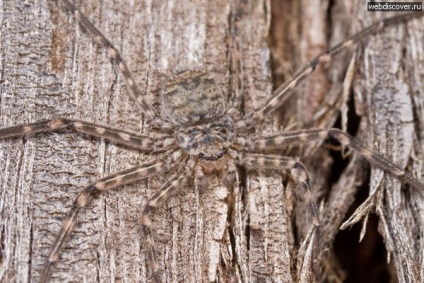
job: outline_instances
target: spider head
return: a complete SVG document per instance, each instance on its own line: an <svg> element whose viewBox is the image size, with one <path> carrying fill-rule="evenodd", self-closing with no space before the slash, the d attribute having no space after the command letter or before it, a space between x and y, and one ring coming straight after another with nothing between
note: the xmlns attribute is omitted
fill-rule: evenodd
<svg viewBox="0 0 424 283"><path fill-rule="evenodd" d="M190 155L195 156L202 160L209 161L214 161L219 159L227 153L227 148L232 145L235 137L234 126L233 122L228 116L224 116L216 120L202 124L186 127L182 127L175 131L176 140L180 147Z"/></svg>

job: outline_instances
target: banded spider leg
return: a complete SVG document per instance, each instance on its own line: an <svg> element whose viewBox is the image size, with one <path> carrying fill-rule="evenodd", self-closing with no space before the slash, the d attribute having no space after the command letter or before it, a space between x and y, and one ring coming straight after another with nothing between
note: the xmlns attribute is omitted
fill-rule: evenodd
<svg viewBox="0 0 424 283"><path fill-rule="evenodd" d="M72 207L62 222L62 226L47 260L40 278L40 282L47 282L50 275L51 267L59 258L60 251L71 233L77 220L77 216L81 209L88 205L93 195L139 180L148 178L167 171L171 168L169 157L168 160L160 160L150 163L138 166L104 177L96 181L81 191L75 199ZM129 132L114 128L81 121L64 118L56 118L47 120L0 129L0 139L14 138L42 133L64 130L69 130L100 138L147 152L154 152L157 148L158 143L146 136ZM166 198L171 188L175 188L186 176L180 174L174 177L160 189L156 195L152 197L144 211L143 222L143 231L146 237L146 248L150 256L149 261L155 276L157 276L157 271L154 253L153 242L150 231L148 216L150 208L155 207L162 198ZM162 147L161 151L166 149ZM182 171L181 167L178 172Z"/></svg>
<svg viewBox="0 0 424 283"><path fill-rule="evenodd" d="M251 148L252 151L262 151L272 149L279 149L284 146L294 145L298 145L302 143L308 143L325 140L331 138L335 139L341 144L353 150L374 165L384 170L403 181L420 190L424 191L424 184L386 158L374 152L357 141L352 137L346 133L338 129L331 129L327 130L321 129L311 129L309 130L304 130L293 132L288 132L268 137L261 137L254 139Z"/></svg>

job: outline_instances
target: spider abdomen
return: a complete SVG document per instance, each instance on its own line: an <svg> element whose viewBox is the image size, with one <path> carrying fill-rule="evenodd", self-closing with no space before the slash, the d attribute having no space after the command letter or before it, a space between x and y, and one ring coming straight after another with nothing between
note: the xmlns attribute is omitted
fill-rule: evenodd
<svg viewBox="0 0 424 283"><path fill-rule="evenodd" d="M176 126L189 125L218 118L223 115L225 108L225 101L222 92L213 79L203 71L188 71L179 74L168 82L162 93L162 110L163 118Z"/></svg>

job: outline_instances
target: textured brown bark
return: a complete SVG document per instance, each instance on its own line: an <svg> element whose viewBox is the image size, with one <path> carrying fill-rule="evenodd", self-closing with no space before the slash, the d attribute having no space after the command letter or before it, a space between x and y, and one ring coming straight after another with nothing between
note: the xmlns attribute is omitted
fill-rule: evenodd
<svg viewBox="0 0 424 283"><path fill-rule="evenodd" d="M423 47L424 38L423 18L394 27L388 28L376 35L368 37L354 53L346 52L336 57L328 67L317 71L282 110L282 125L295 121L295 128L340 126L386 157L421 179L423 154L422 137L424 88L422 83L424 74ZM321 211L325 246L329 249L329 258L324 262L326 278L332 281L343 279L348 282L386 282L390 279L401 282L423 282L424 266L422 233L424 216L422 192L404 185L388 174L373 167L370 176L367 162L355 156L349 160L334 159L339 153L329 156L327 151L320 150L311 157L312 148L308 147L303 149L302 159L309 169L316 195L325 201L325 208ZM290 73L318 53L378 20L394 14L366 12L366 1L303 1L273 1L273 20L271 43L273 52L274 72L276 81L284 81L290 78ZM340 225L351 215L355 208L364 203L358 214L363 219L371 215L364 241L361 245L357 244L361 227L360 223L350 231L339 232ZM356 58L355 63L355 76L347 95L354 103L347 103L341 94L348 64L352 57ZM334 124L340 116L339 109L349 109L351 114ZM318 120L310 119L321 110L325 110ZM377 190L378 194L373 198L367 198L368 193ZM390 256L390 264L385 263ZM302 221L308 217L301 217Z"/></svg>
<svg viewBox="0 0 424 283"><path fill-rule="evenodd" d="M190 183L152 214L154 235L161 265L168 282L311 282L312 272L299 243L305 238L311 223L294 185L284 176L270 172L240 172L241 185L228 189L220 185L218 175L208 176L209 188L199 188ZM128 95L122 79L113 69L103 48L99 47L74 19L53 1L2 1L1 6L1 92L0 125L4 126L58 116L78 118L144 133L148 131L142 120L142 113ZM0 141L0 282L34 282L39 277L44 261L59 230L61 221L79 190L97 178L141 163L150 157L100 140L74 134L48 134L24 139ZM90 0L75 3L120 51L142 90L155 95L167 76L182 70L206 68L218 77L224 91L231 92L231 18L236 12L236 3L229 1L107 1ZM424 23L422 19L384 31L368 39L358 55L353 95L359 122L358 136L366 143L418 176L422 176L423 139ZM272 70L276 84L289 79L291 74L322 50L388 14L373 14L366 11L365 2L319 2L315 5L298 1L273 1L271 31L271 2L265 0L248 2L239 17L239 38L243 68L243 93L246 111L259 105L271 92L270 45L273 56ZM148 282L149 272L142 249L141 232L138 225L143 206L168 176L124 186L101 195L85 211L53 270L52 282ZM383 186L376 200L379 229L391 254L391 274L401 282L421 282L424 276L424 228L424 201L421 192L400 185L393 177L373 168L371 176L372 187ZM331 255L318 264L326 266L325 275L330 281L347 269L343 259L346 255L333 248L334 239L360 189L368 191L367 164L354 156L342 172L331 166L336 162L327 151L304 146L301 159L309 169L315 194L326 201L321 213L324 227L323 239ZM262 127L257 130L264 133L279 132L282 126L296 128L333 126L344 103L336 103L352 52L338 56L327 72L324 67L298 91L295 97ZM314 113L323 108L327 110L320 119L313 120Z"/></svg>

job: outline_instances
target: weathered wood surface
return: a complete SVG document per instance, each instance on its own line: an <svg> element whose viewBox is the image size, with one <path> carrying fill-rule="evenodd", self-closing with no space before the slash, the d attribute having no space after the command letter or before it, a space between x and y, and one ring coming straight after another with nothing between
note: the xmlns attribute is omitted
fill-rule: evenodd
<svg viewBox="0 0 424 283"><path fill-rule="evenodd" d="M190 183L153 214L153 228L161 265L169 282L311 282L311 269L300 266L304 254L299 255L299 243L306 237L310 220L291 181L285 190L287 178L270 172L242 172L240 176L241 184L229 190L219 185L217 175L209 176L210 188L199 188ZM142 120L142 114L128 95L121 77L115 73L103 48L99 47L74 19L53 1L2 1L1 5L1 89L0 126L5 126L56 116L73 117L144 133L148 131ZM0 142L0 277L2 282L36 282L47 254L59 230L61 220L70 207L73 199L82 188L97 178L140 163L153 157L96 139L91 139L75 134L48 134ZM231 20L236 12L236 3L229 1L90 1L77 2L77 5L120 51L143 91L155 94L166 76L182 70L206 68L215 73L226 93L233 91L231 65ZM366 40L356 62L356 75L353 84L356 110L360 118L358 134L363 141L418 176L422 176L423 147L424 55L424 19L386 30ZM243 70L243 92L246 110L256 107L271 93L271 73L276 83L290 78L290 74L322 50L388 14L367 12L365 2L347 3L341 1L329 6L329 2L274 1L271 11L270 1L249 1L240 16L239 32ZM143 251L139 222L143 205L167 177L163 177L125 186L98 197L84 212L52 273L52 282L148 282L148 272ZM372 168L371 188L383 187L375 198L380 231L391 254L391 274L401 282L421 282L424 277L424 204L422 192L403 187L389 175ZM301 158L310 171L315 195L326 200L322 214L326 247L332 252L335 236L360 188L367 190L368 179L366 162L353 157L343 172L332 167L332 157L325 151L303 146ZM335 106L352 52L347 52L335 60L329 72L319 71L275 117L271 117L257 132L279 132L282 126L296 128L315 126L328 127L334 125L341 104ZM332 281L343 270L337 266L337 257L344 263L343 254L336 252L321 264ZM326 105L326 117L315 121L311 117Z"/></svg>

